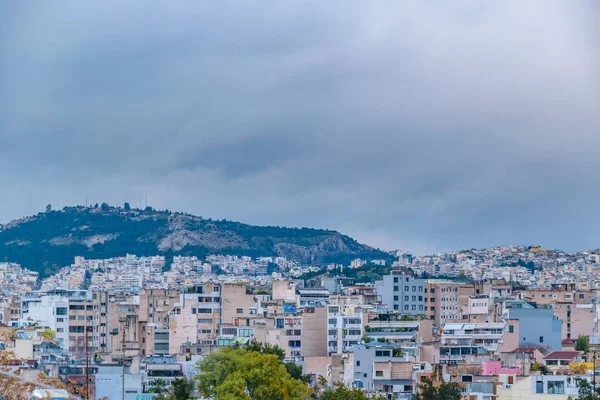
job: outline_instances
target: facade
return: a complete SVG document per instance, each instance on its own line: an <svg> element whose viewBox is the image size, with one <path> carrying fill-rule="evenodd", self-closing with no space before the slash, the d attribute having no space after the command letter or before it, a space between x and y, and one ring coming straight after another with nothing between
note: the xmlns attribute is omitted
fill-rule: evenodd
<svg viewBox="0 0 600 400"><path fill-rule="evenodd" d="M425 313L425 281L421 279L416 279L403 273L395 274L393 270L391 274L382 277L382 281L375 282L376 294L381 297L381 302L391 311L412 315L419 315Z"/></svg>
<svg viewBox="0 0 600 400"><path fill-rule="evenodd" d="M512 308L507 309L507 317L511 319L519 321L519 347L546 347L552 350L560 350L562 347L562 321L556 317L552 309L548 308L535 308L524 302L510 302Z"/></svg>

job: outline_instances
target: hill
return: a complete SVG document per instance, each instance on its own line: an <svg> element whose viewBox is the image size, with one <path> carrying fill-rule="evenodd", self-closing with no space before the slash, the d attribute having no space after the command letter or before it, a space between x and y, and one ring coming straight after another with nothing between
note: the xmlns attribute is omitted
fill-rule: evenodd
<svg viewBox="0 0 600 400"><path fill-rule="evenodd" d="M44 276L52 273L58 268L72 263L75 256L83 256L87 258L108 258L127 254L146 255L194 255L202 258L210 254L224 254L253 256L283 256L304 264L349 263L353 258L374 259L392 259L389 254L357 242L353 239L336 231L306 228L288 228L276 226L257 226L225 220L214 220L183 213L154 210L148 207L144 210L114 207L103 204L99 207L72 206L58 211L50 210L0 226L0 260L15 262L40 273Z"/></svg>

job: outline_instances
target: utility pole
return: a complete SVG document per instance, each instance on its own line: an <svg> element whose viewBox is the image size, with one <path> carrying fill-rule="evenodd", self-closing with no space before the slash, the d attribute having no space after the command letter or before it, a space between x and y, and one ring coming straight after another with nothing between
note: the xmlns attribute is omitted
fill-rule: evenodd
<svg viewBox="0 0 600 400"><path fill-rule="evenodd" d="M122 350L123 354L122 363L122 400L125 400L125 375L126 371L125 366L125 352L126 348L125 339L125 330L123 325L122 330Z"/></svg>
<svg viewBox="0 0 600 400"><path fill-rule="evenodd" d="M86 300L84 303L85 310L84 311L85 321L84 336L85 334L84 343L85 347L86 367L86 400L89 400L89 384L90 380L89 367L89 359L88 326L88 316L87 309L88 305L87 296L86 292Z"/></svg>

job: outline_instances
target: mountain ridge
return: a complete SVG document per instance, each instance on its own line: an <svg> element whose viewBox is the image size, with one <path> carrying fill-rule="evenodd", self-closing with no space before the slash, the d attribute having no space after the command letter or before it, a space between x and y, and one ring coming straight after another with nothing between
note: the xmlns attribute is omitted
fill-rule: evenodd
<svg viewBox="0 0 600 400"><path fill-rule="evenodd" d="M201 257L211 254L245 255L254 257L263 256L282 256L304 264L347 263L355 258L393 260L390 254L358 242L352 238L334 230L307 228L291 228L276 226L258 226L232 221L207 219L187 213L154 210L150 206L143 210L111 206L104 204L95 207L68 206L54 212L48 207L45 212L11 221L5 225L0 224L0 260L18 263L45 276L63 266L71 264L75 256L83 256L87 258L106 258L120 256L130 253L140 255L194 255Z"/></svg>

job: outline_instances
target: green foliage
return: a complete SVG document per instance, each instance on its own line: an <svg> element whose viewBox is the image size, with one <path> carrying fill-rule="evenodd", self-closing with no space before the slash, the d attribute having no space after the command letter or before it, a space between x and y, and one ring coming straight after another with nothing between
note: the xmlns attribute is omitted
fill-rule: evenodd
<svg viewBox="0 0 600 400"><path fill-rule="evenodd" d="M217 400L249 399L264 400L300 400L309 398L310 391L305 383L291 377L280 358L274 354L266 354L255 351L250 351L245 348L221 348L198 363L198 367L201 372L197 378L199 382L198 388L204 397L211 397Z"/></svg>
<svg viewBox="0 0 600 400"><path fill-rule="evenodd" d="M461 400L462 396L460 386L456 383L445 383L447 382L435 383L431 378L425 378L423 381L419 382L419 392L412 397L413 400Z"/></svg>
<svg viewBox="0 0 600 400"><path fill-rule="evenodd" d="M75 256L90 258L107 258L135 254L141 257L167 253L157 249L161 239L172 233L170 223L174 217L182 217L185 230L196 232L209 232L224 237L235 238L231 246L217 248L200 245L189 245L179 251L171 251L172 255L196 256L202 258L214 253L256 257L280 255L280 251L274 246L285 243L296 246L317 247L325 240L339 240L344 244L343 249L317 250L311 258L296 255L300 253L281 254L303 263L345 263L357 257L371 259L391 259L388 254L360 244L351 238L333 231L303 228L261 227L223 220L217 221L168 211L156 211L148 206L144 211L134 210L123 214L122 208L110 207L106 202L91 208L82 206L66 207L59 211L40 213L0 232L0 259L18 263L41 274L42 278L53 273L59 268L71 264ZM96 235L112 235L113 239L88 247L83 240ZM268 266L270 273L277 270L273 264ZM370 280L370 275L363 277ZM370 273L365 269L364 274Z"/></svg>
<svg viewBox="0 0 600 400"><path fill-rule="evenodd" d="M530 370L533 371L539 371L544 375L548 374L549 372L549 371L546 365L542 364L540 364L536 362L537 363L532 364Z"/></svg>
<svg viewBox="0 0 600 400"><path fill-rule="evenodd" d="M126 211L130 211L131 209L131 207L129 203L127 202L125 202L124 205L124 210Z"/></svg>
<svg viewBox="0 0 600 400"><path fill-rule="evenodd" d="M251 352L256 352L262 354L267 354L274 355L281 361L283 361L285 357L285 351L277 345L274 346L253 340L247 344L243 346L244 349ZM241 346L237 344L232 347L237 348Z"/></svg>
<svg viewBox="0 0 600 400"><path fill-rule="evenodd" d="M575 346L575 350L578 351L583 351L584 353L588 353L589 351L589 336L579 336L577 339Z"/></svg>
<svg viewBox="0 0 600 400"><path fill-rule="evenodd" d="M160 400L164 400L165 399L169 389L169 385L167 381L163 379L159 378L158 378L151 381L150 387L148 390L149 393L152 393L157 394L156 399Z"/></svg>
<svg viewBox="0 0 600 400"><path fill-rule="evenodd" d="M330 387L321 388L320 393L315 393L313 397L314 398L322 400L364 400L371 399L375 400L384 399L384 396L375 396L367 397L365 393L361 390L356 388L350 389L345 386L340 382L339 382Z"/></svg>
<svg viewBox="0 0 600 400"><path fill-rule="evenodd" d="M593 386L588 380L581 378L576 379L578 390L578 396L574 398L575 397L569 396L568 399L571 400L595 400L600 397L600 385L595 388Z"/></svg>
<svg viewBox="0 0 600 400"><path fill-rule="evenodd" d="M193 380L189 380L185 378L176 378L171 382L171 386L169 400L188 400L191 396L194 389L195 384Z"/></svg>

